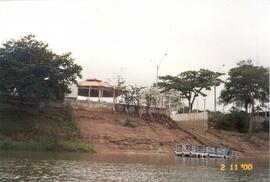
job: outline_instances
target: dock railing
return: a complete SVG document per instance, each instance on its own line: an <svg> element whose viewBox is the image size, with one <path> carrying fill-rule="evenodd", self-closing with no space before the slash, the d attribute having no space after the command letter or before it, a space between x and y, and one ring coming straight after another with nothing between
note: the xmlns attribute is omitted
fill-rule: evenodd
<svg viewBox="0 0 270 182"><path fill-rule="evenodd" d="M236 152L233 150L228 148L216 147L211 147L201 146L186 144L180 144L176 145L176 152L175 150L176 155L186 156L205 157L221 157L219 158L226 157L236 157Z"/></svg>

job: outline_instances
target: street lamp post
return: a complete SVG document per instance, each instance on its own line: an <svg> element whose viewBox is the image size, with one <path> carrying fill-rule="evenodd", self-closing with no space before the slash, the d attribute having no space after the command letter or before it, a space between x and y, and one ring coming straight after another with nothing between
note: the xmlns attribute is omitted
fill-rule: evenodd
<svg viewBox="0 0 270 182"><path fill-rule="evenodd" d="M165 57L166 55L167 57L167 53L165 53L162 57L159 63L157 65L157 63L152 60L149 60L153 62L154 62L154 63L156 66L156 88L157 86L158 80L159 68Z"/></svg>
<svg viewBox="0 0 270 182"><path fill-rule="evenodd" d="M166 55L167 57L167 53L165 53L160 60L160 61L157 65L157 63L152 60L149 60L155 63L154 64L156 65L156 83L155 88L156 86L156 92L158 91L158 85L157 87L158 82L158 79L159 75L158 77L159 72L159 68L165 57ZM156 103L157 101L158 94L156 93L157 95L156 96Z"/></svg>
<svg viewBox="0 0 270 182"><path fill-rule="evenodd" d="M215 81L214 88L214 110L216 113L216 102L217 104L216 99L216 83ZM221 65L217 72L218 72L222 69L221 68L225 66L225 64Z"/></svg>
<svg viewBox="0 0 270 182"><path fill-rule="evenodd" d="M216 113L216 85L214 85L214 110ZM216 83L215 82L215 84L216 84Z"/></svg>

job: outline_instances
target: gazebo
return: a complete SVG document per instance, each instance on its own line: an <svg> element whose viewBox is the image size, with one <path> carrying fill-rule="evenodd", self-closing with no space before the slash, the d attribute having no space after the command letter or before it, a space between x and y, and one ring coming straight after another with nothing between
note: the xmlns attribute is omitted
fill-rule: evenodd
<svg viewBox="0 0 270 182"><path fill-rule="evenodd" d="M102 101L102 98L105 97L110 97L114 98L122 94L119 93L121 92L116 91L116 90L113 86L106 82L103 82L100 80L94 78L92 79L88 79L84 81L79 82L78 87L78 96L82 96L86 97L90 100L91 97L98 97L98 102Z"/></svg>

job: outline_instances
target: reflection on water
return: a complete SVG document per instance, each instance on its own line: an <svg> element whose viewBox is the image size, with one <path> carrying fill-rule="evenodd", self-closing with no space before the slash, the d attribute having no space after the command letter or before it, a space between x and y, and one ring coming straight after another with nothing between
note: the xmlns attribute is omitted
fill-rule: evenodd
<svg viewBox="0 0 270 182"><path fill-rule="evenodd" d="M10 181L11 178L14 181L223 181L268 181L268 160L260 161L252 159L233 160L217 159L206 159L186 158L162 155L138 155L132 154L128 155L118 154L97 154L93 155L87 154L77 154L63 153L65 154L12 152L13 153L0 152L0 181ZM250 163L254 164L254 170L250 171L220 171L220 164L239 164L241 163Z"/></svg>

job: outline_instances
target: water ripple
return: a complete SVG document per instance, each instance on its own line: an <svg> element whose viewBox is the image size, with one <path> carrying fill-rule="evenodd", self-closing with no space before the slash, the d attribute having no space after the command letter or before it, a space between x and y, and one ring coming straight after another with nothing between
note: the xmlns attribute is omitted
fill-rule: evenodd
<svg viewBox="0 0 270 182"><path fill-rule="evenodd" d="M42 181L46 182L51 181L103 181L126 181L130 182L145 181L149 182L153 181L157 182L170 181L213 181L217 182L232 181L268 181L268 168L262 168L249 172L242 171L232 172L222 172L217 168L218 163L214 162L212 163L208 161L199 161L195 159L181 159L179 162L177 159L173 165L168 165L146 164L133 162L131 163L103 162L92 160L73 160L51 159L34 159L11 158L0 157L0 181Z"/></svg>

